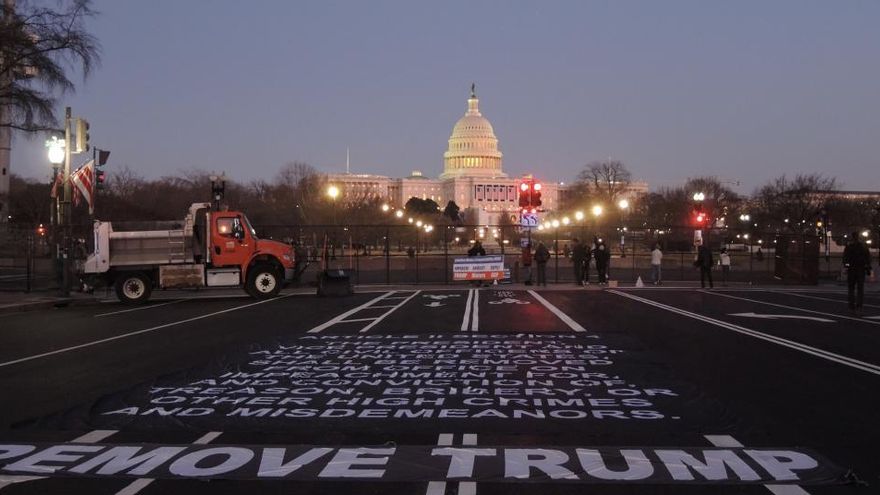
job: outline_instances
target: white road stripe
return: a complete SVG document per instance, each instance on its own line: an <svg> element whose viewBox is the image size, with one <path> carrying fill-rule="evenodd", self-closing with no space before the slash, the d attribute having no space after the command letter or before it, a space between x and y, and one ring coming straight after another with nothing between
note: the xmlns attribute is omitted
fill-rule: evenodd
<svg viewBox="0 0 880 495"><path fill-rule="evenodd" d="M477 332L479 327L479 300L480 290L475 288L474 293L474 301L472 306L471 331L473 332Z"/></svg>
<svg viewBox="0 0 880 495"><path fill-rule="evenodd" d="M383 314L371 323L360 330L360 333L365 333L371 328L379 323L388 316L411 300L413 298L417 296L422 290L417 290L411 295L407 298L400 302L397 306Z"/></svg>
<svg viewBox="0 0 880 495"><path fill-rule="evenodd" d="M608 290L609 293L615 294L684 316L698 320L739 333L816 356L821 358L880 376L880 366L855 359L775 336L736 325L671 306L637 296L614 290Z"/></svg>
<svg viewBox="0 0 880 495"><path fill-rule="evenodd" d="M457 495L476 495L476 482L471 482L463 481L459 483Z"/></svg>
<svg viewBox="0 0 880 495"><path fill-rule="evenodd" d="M331 326L339 322L349 316L357 312L370 306L372 303L377 302L386 298L395 292L392 291L390 292L386 292L379 296L361 305L343 313L326 322L311 329L306 333L318 333Z"/></svg>
<svg viewBox="0 0 880 495"><path fill-rule="evenodd" d="M452 446L454 438L453 434L449 433L443 433L438 435L438 439L437 444L439 446Z"/></svg>
<svg viewBox="0 0 880 495"><path fill-rule="evenodd" d="M155 480L151 478L141 478L135 480L124 488L116 493L116 495L135 495L148 486ZM209 432L193 442L194 445L203 445L208 444L221 435L223 432L213 431L214 432Z"/></svg>
<svg viewBox="0 0 880 495"><path fill-rule="evenodd" d="M880 325L880 322L868 321L862 318L817 311L791 306L754 299L737 296L711 291L703 291L699 291L701 292L715 296L752 302L782 308L809 313L850 320L863 322L876 325Z"/></svg>
<svg viewBox="0 0 880 495"><path fill-rule="evenodd" d="M828 301L843 304L847 304L848 300L830 298L814 296L802 294L794 292L779 292L777 293L790 295L803 298ZM864 304L862 306L873 308L880 308L880 305ZM767 291L773 293L777 292Z"/></svg>
<svg viewBox="0 0 880 495"><path fill-rule="evenodd" d="M472 312L472 302L474 289L469 289L463 318L462 323L460 330L462 331L466 331L469 329L471 310Z"/></svg>
<svg viewBox="0 0 880 495"><path fill-rule="evenodd" d="M463 434L462 444L468 446L476 446L477 444L477 434L473 433L465 433L467 434Z"/></svg>
<svg viewBox="0 0 880 495"><path fill-rule="evenodd" d="M41 358L84 348L141 334L163 329L182 324L187 323L238 310L282 299L290 296L283 295L276 298L264 300L227 309L182 320L148 328L136 331L78 345L47 352L10 361L0 363L0 367L8 366Z"/></svg>
<svg viewBox="0 0 880 495"><path fill-rule="evenodd" d="M336 323L345 323L360 322L373 321L377 319L377 317L373 317L369 318L362 318L345 320L341 320Z"/></svg>
<svg viewBox="0 0 880 495"><path fill-rule="evenodd" d="M586 332L586 329L562 311L548 301L533 290L529 290L528 292L543 305L565 323L573 330L577 332Z"/></svg>
<svg viewBox="0 0 880 495"><path fill-rule="evenodd" d="M97 443L109 437L118 432L118 430L94 430L73 440L72 439L72 443Z"/></svg>
<svg viewBox="0 0 880 495"><path fill-rule="evenodd" d="M703 436L715 447L728 448L743 448L745 446L730 435L707 435ZM765 488L775 495L809 495L809 493L799 486L795 485L764 484Z"/></svg>
<svg viewBox="0 0 880 495"><path fill-rule="evenodd" d="M426 495L445 495L446 486L446 482L440 481L430 481L426 491Z"/></svg>
<svg viewBox="0 0 880 495"><path fill-rule="evenodd" d="M168 302L157 304L143 306L112 312L105 313L94 315L96 318L100 317L109 316L143 310L174 304L185 301L190 299L179 299Z"/></svg>

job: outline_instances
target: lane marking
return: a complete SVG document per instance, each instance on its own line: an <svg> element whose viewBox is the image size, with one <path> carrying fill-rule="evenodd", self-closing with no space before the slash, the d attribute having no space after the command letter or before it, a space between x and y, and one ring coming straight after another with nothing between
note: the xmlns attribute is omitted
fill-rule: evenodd
<svg viewBox="0 0 880 495"><path fill-rule="evenodd" d="M744 448L745 446L730 435L703 435L713 446L723 448ZM809 493L799 486L795 485L764 484L763 486L775 495L809 495Z"/></svg>
<svg viewBox="0 0 880 495"><path fill-rule="evenodd" d="M289 295L283 295L277 297L243 305L207 314L194 317L149 328L115 336L81 344L18 359L0 363L0 368L45 357L72 351L97 345L125 338L171 327L219 315L262 304L269 302L276 301L289 297Z"/></svg>
<svg viewBox="0 0 880 495"><path fill-rule="evenodd" d="M880 322L866 321L862 318L858 318L849 316L823 312L796 307L775 303L754 299L737 296L711 291L700 290L699 292L716 296L745 301L753 302L771 306L815 314L832 317L864 322L871 324L880 325Z"/></svg>
<svg viewBox="0 0 880 495"><path fill-rule="evenodd" d="M357 319L340 320L338 323L344 323L361 322L372 321L378 318L359 318Z"/></svg>
<svg viewBox="0 0 880 495"><path fill-rule="evenodd" d="M467 481L458 482L459 484L457 495L476 495L476 482Z"/></svg>
<svg viewBox="0 0 880 495"><path fill-rule="evenodd" d="M474 293L474 300L472 309L473 311L471 321L471 326L470 330L473 332L477 332L479 327L479 302L480 290L475 288Z"/></svg>
<svg viewBox="0 0 880 495"><path fill-rule="evenodd" d="M372 303L377 302L386 298L390 295L394 293L394 291L386 292L379 296L359 306L345 312L327 321L326 322L311 329L306 333L318 333L331 326L339 322L349 316L357 312L370 306Z"/></svg>
<svg viewBox="0 0 880 495"><path fill-rule="evenodd" d="M806 353L831 361L880 376L880 366L876 365L793 341L736 325L671 306L648 299L614 290L608 290L608 292L681 315L749 336Z"/></svg>
<svg viewBox="0 0 880 495"><path fill-rule="evenodd" d="M472 309L472 305L473 295L474 289L469 289L463 318L461 326L460 331L467 331L469 327L470 321L470 316Z"/></svg>
<svg viewBox="0 0 880 495"><path fill-rule="evenodd" d="M445 495L446 487L446 482L440 481L430 481L426 491L426 495Z"/></svg>
<svg viewBox="0 0 880 495"><path fill-rule="evenodd" d="M73 440L72 439L72 443L97 443L109 437L118 432L118 430L94 430Z"/></svg>
<svg viewBox="0 0 880 495"><path fill-rule="evenodd" d="M364 309L376 309L383 308L381 309L393 308L396 306L394 305L378 305L376 306L371 306Z"/></svg>
<svg viewBox="0 0 880 495"><path fill-rule="evenodd" d="M753 318L764 319L798 319L829 323L836 323L836 321L831 319L809 316L793 315L771 314L762 314L751 312L747 312L743 313L729 313L728 316L733 316Z"/></svg>
<svg viewBox="0 0 880 495"><path fill-rule="evenodd" d="M116 495L135 495L155 481L153 478L140 478L135 480L121 490L116 493ZM193 442L194 445L203 445L208 444L214 440L223 433L218 431L213 431L207 433Z"/></svg>
<svg viewBox="0 0 880 495"><path fill-rule="evenodd" d="M371 323L360 330L360 333L364 333L379 323L395 311L404 305L419 294L422 290L417 290L411 295L405 299L401 301L398 305L388 311L377 318Z"/></svg>
<svg viewBox="0 0 880 495"><path fill-rule="evenodd" d="M452 446L454 437L452 433L443 433L438 435L438 439L437 444L439 446Z"/></svg>
<svg viewBox="0 0 880 495"><path fill-rule="evenodd" d="M174 304L185 301L189 300L191 299L179 299L168 302L163 303L144 306L111 312L93 315L96 318L100 317L109 316L138 311Z"/></svg>
<svg viewBox="0 0 880 495"><path fill-rule="evenodd" d="M465 433L467 434L463 434L462 444L468 446L476 446L477 444L477 434L473 433Z"/></svg>
<svg viewBox="0 0 880 495"><path fill-rule="evenodd" d="M577 332L586 332L586 329L562 311L548 301L533 290L527 291L544 306L572 329Z"/></svg>
<svg viewBox="0 0 880 495"><path fill-rule="evenodd" d="M774 293L785 294L797 297L834 302L843 304L847 304L848 300L830 298L815 296L807 295L794 292L771 292ZM880 305L863 304L863 306L872 308L876 308L880 309ZM841 293L842 296L847 294Z"/></svg>

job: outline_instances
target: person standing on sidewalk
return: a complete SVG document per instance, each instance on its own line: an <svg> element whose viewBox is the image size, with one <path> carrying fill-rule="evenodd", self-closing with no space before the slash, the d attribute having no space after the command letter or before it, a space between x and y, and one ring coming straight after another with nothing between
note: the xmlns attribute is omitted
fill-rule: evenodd
<svg viewBox="0 0 880 495"><path fill-rule="evenodd" d="M521 263L525 273L524 281L525 285L532 285L531 274L531 268L533 259L531 243L528 243L522 248Z"/></svg>
<svg viewBox="0 0 880 495"><path fill-rule="evenodd" d="M584 246L580 243L579 239L575 238L572 244L572 253L571 257L573 266L574 282L577 285L582 285L583 281L583 275L584 255L586 250Z"/></svg>
<svg viewBox="0 0 880 495"><path fill-rule="evenodd" d="M700 242L698 245L698 253L696 261L694 263L700 270L700 275L701 287L705 289L705 282L708 278L710 288L714 288L711 271L713 264L713 257L710 249L704 243Z"/></svg>
<svg viewBox="0 0 880 495"><path fill-rule="evenodd" d="M607 284L608 272L608 266L611 255L604 242L599 242L594 255L596 261L596 265L599 283L601 285Z"/></svg>
<svg viewBox="0 0 880 495"><path fill-rule="evenodd" d="M722 271L722 285L726 286L729 279L729 275L731 266L731 260L726 248L722 248L720 252L719 261Z"/></svg>
<svg viewBox="0 0 880 495"><path fill-rule="evenodd" d="M661 276L661 267L663 255L659 243L655 243L654 249L651 252L651 275L652 281L654 285L659 285L662 283Z"/></svg>
<svg viewBox="0 0 880 495"><path fill-rule="evenodd" d="M550 252L541 240L539 243L534 254L534 259L537 265L537 286L547 286L546 277L546 265L550 258Z"/></svg>
<svg viewBox="0 0 880 495"><path fill-rule="evenodd" d="M871 266L870 253L866 245L862 243L857 232L852 232L850 241L845 247L843 255L843 264L847 271L848 299L848 303L850 310L857 312L861 311L863 305L864 293L864 286L866 275L871 274Z"/></svg>

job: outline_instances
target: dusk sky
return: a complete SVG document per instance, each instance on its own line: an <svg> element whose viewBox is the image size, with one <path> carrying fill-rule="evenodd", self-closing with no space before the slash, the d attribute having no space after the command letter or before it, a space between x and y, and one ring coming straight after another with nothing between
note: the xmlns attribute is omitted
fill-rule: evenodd
<svg viewBox="0 0 880 495"><path fill-rule="evenodd" d="M404 176L416 168L435 178L443 169L443 155L453 124L464 114L470 83L475 82L482 112L493 123L504 157L504 170L512 176L530 172L545 180L571 181L585 163L610 157L623 161L638 179L648 181L653 189L680 184L689 176L711 175L742 184L734 189L746 194L775 175L818 172L837 177L846 189L880 190L880 1L815 1L441 1L138 1L102 0L93 5L102 13L87 25L103 46L102 65L63 102L90 121L93 144L113 151L107 173L124 164L151 179L190 168L223 171L237 180L270 179L284 162L304 161L325 172L344 171L346 147L350 147L352 172ZM49 178L42 140L15 136L12 171L23 176Z"/></svg>

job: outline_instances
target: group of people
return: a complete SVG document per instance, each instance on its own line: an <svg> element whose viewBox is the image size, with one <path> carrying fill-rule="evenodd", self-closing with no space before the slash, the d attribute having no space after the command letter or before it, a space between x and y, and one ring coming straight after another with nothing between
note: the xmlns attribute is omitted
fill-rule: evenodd
<svg viewBox="0 0 880 495"><path fill-rule="evenodd" d="M549 250L543 242L540 241L532 254L532 245L530 241L523 247L520 261L524 271L524 281L525 285L532 285L532 276L531 268L534 262L537 266L537 285L542 286L547 286L546 277L546 266L551 257Z"/></svg>
<svg viewBox="0 0 880 495"><path fill-rule="evenodd" d="M600 285L606 284L608 279L608 272L611 256L610 250L602 240L594 238L591 244L581 243L579 239L575 238L571 248L571 258L573 266L575 284L580 285L588 285L590 282L590 262L594 261L597 273L597 278Z"/></svg>

